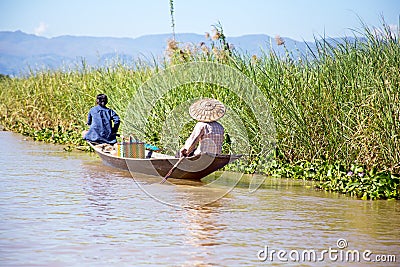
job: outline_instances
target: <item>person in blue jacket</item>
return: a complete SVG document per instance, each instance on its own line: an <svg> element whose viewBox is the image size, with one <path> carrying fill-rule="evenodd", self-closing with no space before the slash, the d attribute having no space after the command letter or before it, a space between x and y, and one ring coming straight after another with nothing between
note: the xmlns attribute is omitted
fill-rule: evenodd
<svg viewBox="0 0 400 267"><path fill-rule="evenodd" d="M107 96L104 94L98 94L96 100L97 106L91 108L88 114L87 124L91 127L84 135L84 139L91 142L100 143L114 144L117 142L116 138L118 130L120 123L120 119L116 112L112 109L105 107L108 102Z"/></svg>

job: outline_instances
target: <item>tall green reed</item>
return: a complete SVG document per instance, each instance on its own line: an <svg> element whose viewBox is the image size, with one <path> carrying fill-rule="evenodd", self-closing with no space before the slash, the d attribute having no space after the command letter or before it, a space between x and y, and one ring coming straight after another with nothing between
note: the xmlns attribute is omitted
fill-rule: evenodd
<svg viewBox="0 0 400 267"><path fill-rule="evenodd" d="M288 161L323 159L331 162L343 161L348 165L355 162L371 167L377 165L383 168L394 169L399 162L399 126L399 79L400 61L396 60L400 55L398 38L372 35L366 28L366 35L354 42L344 39L339 43L330 43L326 40L316 40L317 50L311 59L304 56L296 62L291 58L280 58L274 53L265 56L254 66L249 63L242 63L244 70L268 96L274 114L278 137L278 148Z"/></svg>
<svg viewBox="0 0 400 267"><path fill-rule="evenodd" d="M148 67L138 69L120 64L99 69L89 68L83 63L80 68L67 71L57 71L43 70L23 78L11 78L2 80L0 84L1 89L0 98L1 120L9 129L33 136L46 128L50 132L58 131L75 132L71 137L63 139L63 143L84 144L80 137L80 132L86 128L85 124L88 110L95 105L95 98L97 94L102 93L109 95L110 100L109 106L119 113L123 113L129 101L137 87L146 80L153 70Z"/></svg>
<svg viewBox="0 0 400 267"><path fill-rule="evenodd" d="M0 100L1 120L7 127L16 131L31 133L46 128L56 130L77 132L85 128L86 115L98 93L105 93L110 97L109 106L122 116L123 124L128 103L134 101L133 97L137 89L154 74L176 64L187 62L214 62L227 65L236 69L251 79L264 93L273 114L278 141L276 153L280 160L291 163L320 160L328 162L342 162L347 166L358 164L399 173L399 116L400 52L398 36L385 27L379 34L365 26L363 36L353 41L346 38L337 43L326 39L316 40L316 49L310 47L309 53L297 56L287 50L282 39L277 51L269 51L260 56L252 56L236 52L225 41L221 25L215 25L213 37L206 36L212 43L211 48L204 44L183 46L173 39L168 46L169 57L164 61L147 64L139 61L130 66L119 63L104 68L90 68L84 62L77 69L57 71L44 70L22 78L2 78L0 84ZM188 84L170 91L152 109L152 126L146 130L146 138L161 145L162 138L160 128L167 118L165 114L187 100L202 96L216 97L225 101L240 102L227 88L220 88L210 85ZM253 114L243 105L238 105L245 117L247 132L256 137L257 124L252 118ZM180 143L190 133L191 123L182 128ZM69 141L78 139L80 135L74 135ZM257 161L257 152L251 156ZM254 147L260 146L254 140ZM140 106L138 110L148 107Z"/></svg>

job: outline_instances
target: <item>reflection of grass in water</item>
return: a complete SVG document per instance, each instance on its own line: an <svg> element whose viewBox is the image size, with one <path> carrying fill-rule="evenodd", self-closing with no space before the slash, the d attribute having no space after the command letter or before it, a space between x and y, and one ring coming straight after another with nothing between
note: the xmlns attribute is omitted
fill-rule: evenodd
<svg viewBox="0 0 400 267"><path fill-rule="evenodd" d="M233 173L227 172L222 176L220 171L209 175L200 180L204 183L219 186L225 186L229 187L233 186L248 189L252 192L257 189L262 188L271 188L289 187L304 186L308 187L315 186L316 182L315 181L311 181L295 179L286 178L270 177L266 177L265 175L249 174L243 174L238 177L237 173ZM250 187L255 180L257 183L257 188Z"/></svg>
<svg viewBox="0 0 400 267"><path fill-rule="evenodd" d="M228 46L217 46L217 40L213 50L204 48L172 51L171 60L151 66L138 62L135 68L118 63L113 66L99 69L91 69L84 64L79 69L67 71L44 71L21 78L9 78L2 76L0 84L0 106L1 122L9 129L30 135L39 140L61 143L81 145L80 132L84 127L88 109L94 105L95 94L106 93L109 97L109 107L115 109L122 118L123 125L128 123L124 117L127 105L139 86L158 70L180 62L209 61L228 65L238 70L250 79L263 91L274 118L277 136L276 162L269 163L272 168L292 165L283 176L302 175L308 179L317 179L327 184L326 189L347 192L361 189L356 195L375 198L386 197L399 197L398 181L392 174L400 174L400 144L399 140L400 126L400 75L400 49L398 36L385 25L379 35L365 26L364 36L353 41L343 40L339 43L322 40L316 41L317 49L310 49L309 54L297 57L282 44L278 49L286 51L286 56L280 56L279 51L267 53L260 57L250 57L232 52ZM160 143L160 128L169 111L184 101L201 96L215 97L233 106L245 122L245 133L249 135L250 145L254 150L249 159L251 163L241 168L249 172L253 171L266 159L259 158L260 143L257 134L257 125L249 109L227 89L205 84L188 84L177 88L161 98L151 110L152 117L146 131L146 141ZM324 172L313 171L303 167L303 162L314 162L321 165ZM179 137L180 144L186 138L191 128L189 124L183 127ZM352 167L362 166L363 171L356 175L346 175ZM138 105L137 110L149 107ZM229 152L229 145L225 144L225 151ZM375 180L370 177L380 177Z"/></svg>

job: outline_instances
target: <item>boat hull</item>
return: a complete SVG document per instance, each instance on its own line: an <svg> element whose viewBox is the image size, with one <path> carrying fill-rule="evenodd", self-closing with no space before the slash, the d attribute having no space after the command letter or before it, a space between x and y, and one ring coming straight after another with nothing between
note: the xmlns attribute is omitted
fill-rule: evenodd
<svg viewBox="0 0 400 267"><path fill-rule="evenodd" d="M115 156L109 153L104 152L91 144L91 145L102 160L103 164L116 168L129 171L134 175L138 175L143 174L152 176L165 177L172 167L176 164L179 159L177 158L157 153L153 153L153 157L148 159L132 158L124 158ZM170 175L170 178L198 180L210 174L241 157L241 155L214 155L206 153L185 158Z"/></svg>

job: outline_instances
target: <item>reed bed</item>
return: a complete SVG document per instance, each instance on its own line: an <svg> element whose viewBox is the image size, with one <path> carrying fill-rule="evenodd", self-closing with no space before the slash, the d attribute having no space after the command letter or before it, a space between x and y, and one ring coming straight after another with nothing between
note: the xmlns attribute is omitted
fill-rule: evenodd
<svg viewBox="0 0 400 267"><path fill-rule="evenodd" d="M20 78L1 77L0 86L0 100L1 122L8 129L31 136L35 139L64 144L74 147L85 145L79 134L85 127L86 115L98 93L106 93L110 100L109 107L114 109L124 119L129 104L139 87L156 73L171 66L187 62L214 62L235 68L251 80L261 90L267 101L274 119L276 135L276 143L273 160L259 149L266 142L256 134L259 124L249 108L227 88L208 84L185 84L170 91L151 106L148 119L150 123L141 137L162 147L178 148L190 133L193 121L181 126L178 140L164 140L162 127L169 118L168 112L197 97L215 97L227 104L236 107L241 121L246 121L244 128L252 149L242 165L234 167L242 171L263 173L276 176L318 180L320 189L345 193L365 199L400 198L400 141L400 106L399 102L400 74L400 47L398 33L391 32L384 24L380 34L364 26L363 36L353 41L345 39L335 43L325 39L316 40L316 49L311 48L307 54L295 55L286 49L284 41L280 39L279 51L266 52L260 57L236 53L227 43L221 28L216 27L216 32L209 48L204 45L182 48L173 40L168 45L168 57L164 62L149 64L135 62L133 66L118 64L108 67L91 69L83 62L77 69L56 71L46 70ZM225 152L232 152L232 139L224 145ZM139 106L138 111L147 107Z"/></svg>

